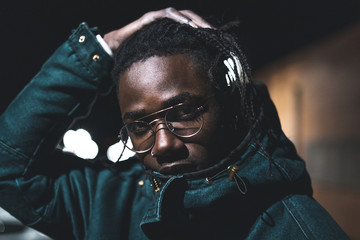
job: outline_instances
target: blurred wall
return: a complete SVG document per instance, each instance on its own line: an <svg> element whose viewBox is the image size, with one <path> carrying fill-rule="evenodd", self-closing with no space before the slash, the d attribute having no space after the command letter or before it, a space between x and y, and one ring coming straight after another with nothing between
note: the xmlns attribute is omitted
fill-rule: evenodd
<svg viewBox="0 0 360 240"><path fill-rule="evenodd" d="M267 84L272 98L277 108L284 132L296 145L299 153L305 160L313 182L314 196L329 212L352 239L360 239L360 232L358 216L360 215L360 22L345 30L315 43L310 46L287 57L261 70L254 76L255 80L262 81Z"/></svg>

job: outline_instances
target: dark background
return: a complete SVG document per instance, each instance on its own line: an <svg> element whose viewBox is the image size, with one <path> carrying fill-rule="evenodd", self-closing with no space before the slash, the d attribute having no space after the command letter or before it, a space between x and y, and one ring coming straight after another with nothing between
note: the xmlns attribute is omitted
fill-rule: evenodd
<svg viewBox="0 0 360 240"><path fill-rule="evenodd" d="M80 0L66 1L32 0L30 1L9 1L0 5L0 42L0 63L1 69L0 112L3 112L8 104L25 85L39 70L42 64L60 44L66 40L72 29L76 28L80 22L86 21L91 26L98 26L103 33L107 32L120 27L136 19L146 12L171 6L180 9L191 9L203 16L215 25L237 19L241 23L236 30L242 47L254 72L270 63L295 51L341 30L359 20L360 12L360 1L355 0L329 1L303 0L282 0L272 1L268 0L208 1L148 1ZM96 142L110 142L120 127L116 96L112 95L100 98L89 118L78 123L77 127L83 126L91 130Z"/></svg>

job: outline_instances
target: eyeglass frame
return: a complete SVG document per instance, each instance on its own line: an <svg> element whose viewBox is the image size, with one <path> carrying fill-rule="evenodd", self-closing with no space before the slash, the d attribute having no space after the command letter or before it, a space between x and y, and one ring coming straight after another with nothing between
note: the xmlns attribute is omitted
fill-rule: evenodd
<svg viewBox="0 0 360 240"><path fill-rule="evenodd" d="M166 116L169 110L173 109L180 106L187 105L186 103L181 103L174 105L157 111L126 124L120 129L118 137L120 138L125 147L132 151L136 153L144 153L149 151L154 147L155 143L156 131L152 130L155 128L151 125L163 119L166 127L171 133L178 137L184 138L188 138L192 137L196 135L202 130L204 123L203 113L201 113L201 124L199 129L194 133L187 136L182 136L177 134L169 128L169 127L166 120ZM142 122L147 124L151 127L151 131L154 136L154 139L153 144L149 149L145 150L136 150L132 149L126 145L127 139L126 142L122 139L121 134L120 134L123 128L124 128L129 124L133 123L135 122ZM148 123L148 122L142 120L152 116L165 112L166 112L163 118L157 118ZM204 104L196 108L195 111L201 111L201 112L205 109L205 105L209 102L205 102ZM127 137L130 138L130 136Z"/></svg>

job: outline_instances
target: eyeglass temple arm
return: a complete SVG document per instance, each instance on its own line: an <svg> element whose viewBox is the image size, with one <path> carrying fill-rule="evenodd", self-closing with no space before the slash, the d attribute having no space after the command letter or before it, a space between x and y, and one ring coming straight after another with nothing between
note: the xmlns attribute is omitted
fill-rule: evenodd
<svg viewBox="0 0 360 240"><path fill-rule="evenodd" d="M127 143L127 139L126 141L123 145L123 147L122 151L120 155L116 161L115 163L118 163L122 157L124 152L126 148L125 144Z"/></svg>
<svg viewBox="0 0 360 240"><path fill-rule="evenodd" d="M168 107L164 109L162 109L158 111L154 112L150 114L135 120L135 121L139 121L154 115L167 111L176 107L179 106L183 105L185 103L181 103L177 104L173 106ZM156 119L153 121L157 120L159 119Z"/></svg>

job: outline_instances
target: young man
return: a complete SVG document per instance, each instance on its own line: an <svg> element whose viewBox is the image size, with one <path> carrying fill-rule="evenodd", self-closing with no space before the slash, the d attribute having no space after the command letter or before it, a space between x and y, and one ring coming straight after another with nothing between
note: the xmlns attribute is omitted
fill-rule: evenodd
<svg viewBox="0 0 360 240"><path fill-rule="evenodd" d="M319 204L311 198L312 190L304 162L298 157L294 147L282 132L276 111L264 86L251 82L244 57L231 36L213 28L191 11L179 11L170 8L146 14L138 20L101 38L97 36L83 23L45 64L40 72L16 98L0 118L0 205L24 223L57 239L307 239L347 239L346 235ZM137 153L136 157L109 169L73 158L60 158L53 150L58 140L75 117L86 112L98 94L107 91L112 84L107 78L112 67L112 74L118 94L120 108L124 123L119 134L126 147ZM110 55L116 51L114 64Z"/></svg>

